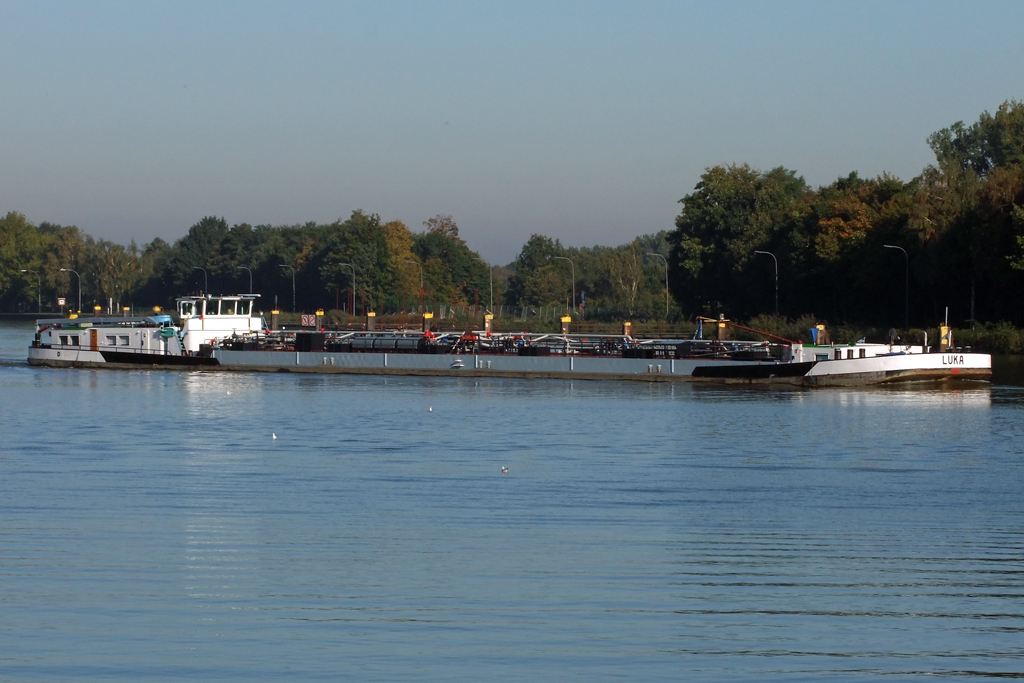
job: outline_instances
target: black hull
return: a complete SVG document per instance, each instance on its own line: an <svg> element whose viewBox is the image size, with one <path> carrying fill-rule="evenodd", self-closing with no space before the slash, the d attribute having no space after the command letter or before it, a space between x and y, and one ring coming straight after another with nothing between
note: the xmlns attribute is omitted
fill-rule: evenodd
<svg viewBox="0 0 1024 683"><path fill-rule="evenodd" d="M134 353L111 351L100 351L105 361L111 363L131 365L186 366L219 366L219 361L215 358L191 356L178 356L155 354Z"/></svg>
<svg viewBox="0 0 1024 683"><path fill-rule="evenodd" d="M775 378L784 378L803 377L817 362L813 362L725 366L726 365L702 366L695 367L692 373L693 378L724 380L767 380Z"/></svg>

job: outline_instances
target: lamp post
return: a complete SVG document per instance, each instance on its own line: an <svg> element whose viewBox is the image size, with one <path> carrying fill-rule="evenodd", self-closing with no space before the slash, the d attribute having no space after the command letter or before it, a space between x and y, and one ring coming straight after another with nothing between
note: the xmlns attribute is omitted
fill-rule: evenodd
<svg viewBox="0 0 1024 683"><path fill-rule="evenodd" d="M72 272L77 276L78 280L78 306L75 313L81 314L81 279L80 274L76 271L72 269L61 268L59 272Z"/></svg>
<svg viewBox="0 0 1024 683"><path fill-rule="evenodd" d="M759 254L768 255L772 257L775 264L775 313L777 317L779 313L778 296L778 265L776 256L772 253L767 251L755 250L754 253Z"/></svg>
<svg viewBox="0 0 1024 683"><path fill-rule="evenodd" d="M419 262L410 260L406 260L405 263L416 265L419 269L420 281L420 288L422 291L424 287L423 272L422 266Z"/></svg>
<svg viewBox="0 0 1024 683"><path fill-rule="evenodd" d="M649 252L647 255L659 258L664 262L665 272L665 300L666 322L668 321L669 313L669 301L668 278L668 268L667 259L661 254Z"/></svg>
<svg viewBox="0 0 1024 683"><path fill-rule="evenodd" d="M905 324L904 329L909 331L909 257L905 249L899 246L884 244L883 248L897 249L904 253L905 259Z"/></svg>
<svg viewBox="0 0 1024 683"><path fill-rule="evenodd" d="M247 267L241 266L237 266L236 269L242 269L247 271L249 276L249 294L252 294L252 274L251 270Z"/></svg>
<svg viewBox="0 0 1024 683"><path fill-rule="evenodd" d="M41 313L41 277L38 271L33 270L21 269L21 273L32 273L37 275L37 298L38 312Z"/></svg>
<svg viewBox="0 0 1024 683"><path fill-rule="evenodd" d="M202 267L193 267L193 270L201 270L204 274L204 288L203 293L208 293L208 275L206 270Z"/></svg>
<svg viewBox="0 0 1024 683"><path fill-rule="evenodd" d="M338 265L351 268L352 272L353 303L353 308L352 315L355 315L356 311L356 297L357 293L356 282L356 276L355 269L353 265L348 263L340 263L339 261Z"/></svg>
<svg viewBox="0 0 1024 683"><path fill-rule="evenodd" d="M575 282L574 267L574 263L571 258L565 257L560 257L556 256L552 259L564 260L569 261L572 267L572 305L570 308L571 311L575 306Z"/></svg>
<svg viewBox="0 0 1024 683"><path fill-rule="evenodd" d="M279 267L290 269L292 277L293 301L293 305L292 312L294 313L296 310L296 299L295 276L295 269L288 265L284 264L280 264Z"/></svg>

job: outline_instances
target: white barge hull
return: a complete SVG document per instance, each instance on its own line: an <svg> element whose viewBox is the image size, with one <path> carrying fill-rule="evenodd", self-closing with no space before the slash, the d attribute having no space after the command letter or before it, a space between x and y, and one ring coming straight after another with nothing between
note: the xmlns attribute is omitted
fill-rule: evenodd
<svg viewBox="0 0 1024 683"><path fill-rule="evenodd" d="M873 356L875 357L818 361L805 375L802 383L809 386L849 386L918 381L952 380L959 379L987 380L991 379L991 356L987 354L967 353L915 353Z"/></svg>

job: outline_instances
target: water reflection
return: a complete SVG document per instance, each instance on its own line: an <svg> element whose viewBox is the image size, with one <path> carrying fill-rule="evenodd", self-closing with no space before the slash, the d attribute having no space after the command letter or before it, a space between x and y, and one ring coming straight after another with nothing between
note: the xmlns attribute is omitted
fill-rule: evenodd
<svg viewBox="0 0 1024 683"><path fill-rule="evenodd" d="M817 395L810 399L822 405L830 404L842 407L860 407L864 408L881 407L923 409L973 409L990 407L992 398L992 387L986 383L964 383L957 385L948 385L936 387L918 386L871 387L867 388L814 390Z"/></svg>

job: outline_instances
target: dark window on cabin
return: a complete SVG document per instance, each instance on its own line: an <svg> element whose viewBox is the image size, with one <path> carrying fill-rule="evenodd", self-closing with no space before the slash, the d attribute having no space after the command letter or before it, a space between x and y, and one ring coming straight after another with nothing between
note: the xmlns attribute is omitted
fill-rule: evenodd
<svg viewBox="0 0 1024 683"><path fill-rule="evenodd" d="M59 343L62 345L67 345L68 343L68 336L63 336L63 335L59 337Z"/></svg>
<svg viewBox="0 0 1024 683"><path fill-rule="evenodd" d="M854 352L852 349L848 349L850 350L847 350L847 356L846 354L847 359L853 359L854 357Z"/></svg>
<svg viewBox="0 0 1024 683"><path fill-rule="evenodd" d="M78 335L72 335L71 338L71 344L76 346L80 345L80 336Z"/></svg>
<svg viewBox="0 0 1024 683"><path fill-rule="evenodd" d="M835 352L835 359L837 359L837 360L842 358L842 350L840 349L836 349Z"/></svg>
<svg viewBox="0 0 1024 683"><path fill-rule="evenodd" d="M865 358L866 356L866 349L860 349L859 352L859 357L861 358Z"/></svg>

